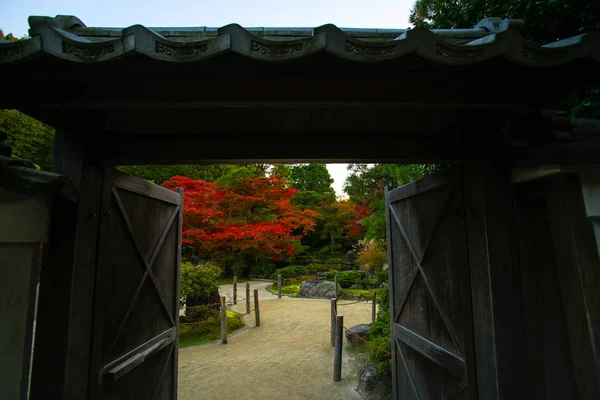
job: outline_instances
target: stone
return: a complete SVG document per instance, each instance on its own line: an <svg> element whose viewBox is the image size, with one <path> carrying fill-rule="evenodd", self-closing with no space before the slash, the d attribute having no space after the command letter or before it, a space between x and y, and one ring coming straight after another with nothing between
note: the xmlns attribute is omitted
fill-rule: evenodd
<svg viewBox="0 0 600 400"><path fill-rule="evenodd" d="M308 298L317 298L330 299L335 297L334 283L329 281L319 281L313 280L311 281L303 281L300 288L300 296ZM338 283L337 287L338 289L338 294L342 290Z"/></svg>
<svg viewBox="0 0 600 400"><path fill-rule="evenodd" d="M361 339L357 339L354 335L356 335L368 341L369 335L369 331L371 324L360 324L351 327L345 332L346 336L347 343L352 345L356 343L362 343Z"/></svg>
<svg viewBox="0 0 600 400"><path fill-rule="evenodd" d="M382 377L378 376L375 368L373 364L370 362L360 367L357 380L354 386L354 390L358 392L363 400L383 400L389 398L389 385L386 385Z"/></svg>
<svg viewBox="0 0 600 400"><path fill-rule="evenodd" d="M362 289L362 285L360 284L354 284L350 286L350 289Z"/></svg>
<svg viewBox="0 0 600 400"><path fill-rule="evenodd" d="M350 250L346 253L345 258L345 264L355 265L356 263L357 255L355 251L351 250Z"/></svg>

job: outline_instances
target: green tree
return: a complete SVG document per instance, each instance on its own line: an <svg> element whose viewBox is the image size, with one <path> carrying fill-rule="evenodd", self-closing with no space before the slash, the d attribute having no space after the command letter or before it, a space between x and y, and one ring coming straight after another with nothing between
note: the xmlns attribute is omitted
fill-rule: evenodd
<svg viewBox="0 0 600 400"><path fill-rule="evenodd" d="M347 169L351 171L344 184L344 190L349 196L351 202L367 207L374 213L361 221L361 225L367 228L365 236L367 239L386 240L386 234L384 193L386 187L398 187L425 176L443 167L439 165L429 164L410 164L406 165L390 164L376 164L372 166L365 164L350 164Z"/></svg>
<svg viewBox="0 0 600 400"><path fill-rule="evenodd" d="M416 0L410 15L410 22L417 26L422 26L430 28L466 28L474 26L480 20L487 17L495 17L521 19L525 21L525 37L543 44L589 32L600 30L600 2L589 0L568 0L564 1L550 0L543 1L517 0L494 1L490 0ZM600 85L583 88L582 102L568 113L571 118L600 118Z"/></svg>
<svg viewBox="0 0 600 400"><path fill-rule="evenodd" d="M38 165L43 170L50 170L52 165L52 157L55 134L55 130L49 126L16 110L0 110L0 130L7 132L7 138L6 142L12 147L12 155L16 157L27 159Z"/></svg>
<svg viewBox="0 0 600 400"><path fill-rule="evenodd" d="M328 170L325 164L295 164L290 169L290 177L292 181L292 186L301 191L313 191L323 196L322 200L328 203L335 201L335 192L331 186L334 180L330 175Z"/></svg>
<svg viewBox="0 0 600 400"><path fill-rule="evenodd" d="M413 7L409 18L410 22L416 26L447 29L456 28L468 28L473 26L482 19L488 17L499 17L525 20L525 37L542 43L546 43L587 32L600 29L600 2L587 0L568 0L564 1L548 0L544 1L516 0L493 1L489 0L417 0Z"/></svg>
<svg viewBox="0 0 600 400"><path fill-rule="evenodd" d="M124 172L152 182L156 184L160 184L168 180L174 176L185 176L197 180L214 181L238 167L234 165L218 164L220 165L143 165L119 166L118 169Z"/></svg>

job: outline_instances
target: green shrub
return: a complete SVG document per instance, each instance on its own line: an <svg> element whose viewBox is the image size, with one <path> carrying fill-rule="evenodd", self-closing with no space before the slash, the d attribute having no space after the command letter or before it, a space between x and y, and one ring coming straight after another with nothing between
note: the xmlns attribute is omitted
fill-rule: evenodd
<svg viewBox="0 0 600 400"><path fill-rule="evenodd" d="M391 353L391 339L390 316L389 308L386 310L379 309L376 320L370 327L369 332L370 341L375 345ZM369 357L371 362L373 362L378 374L391 377L392 360L390 355L372 347L369 347ZM390 381L392 379L386 379Z"/></svg>
<svg viewBox="0 0 600 400"><path fill-rule="evenodd" d="M379 270L376 275L377 281L382 282L388 282L389 278L388 274L388 270Z"/></svg>
<svg viewBox="0 0 600 400"><path fill-rule="evenodd" d="M208 263L198 265L194 265L188 261L181 264L180 277L181 297L185 297L186 301L186 305L193 308L186 309L186 321L197 321L218 316L218 306L201 308L196 306L212 304L218 302L218 290L217 281L221 271L218 266Z"/></svg>
<svg viewBox="0 0 600 400"><path fill-rule="evenodd" d="M201 307L195 306L187 307L185 311L185 318L187 322L202 321L211 318L218 318L220 311L220 305L215 305L213 306L205 307L199 306Z"/></svg>
<svg viewBox="0 0 600 400"><path fill-rule="evenodd" d="M338 270L342 268L344 264L338 263L312 263L307 265L308 272L311 274L315 274L319 272L325 272L333 269Z"/></svg>
<svg viewBox="0 0 600 400"><path fill-rule="evenodd" d="M349 288L353 285L356 284L360 284L362 278L360 273L356 271L343 271L345 272L341 272L338 276L338 282L342 288Z"/></svg>
<svg viewBox="0 0 600 400"><path fill-rule="evenodd" d="M376 320L371 326L369 330L370 341L375 345L391 353L391 329L390 320L389 297L389 290L380 290L378 294L377 302L379 306ZM391 382L391 375L392 361L390 355L372 347L369 347L369 359L374 365L378 374L383 377L382 382Z"/></svg>
<svg viewBox="0 0 600 400"><path fill-rule="evenodd" d="M301 282L293 281L288 281L283 283L282 284L282 295L293 297L296 297L300 295L300 290ZM273 284L267 287L267 291L273 294L278 294L278 288L277 283L273 283Z"/></svg>
<svg viewBox="0 0 600 400"><path fill-rule="evenodd" d="M180 343L180 347L185 347L200 344L219 339L221 334L220 327L220 317L210 317L198 323L190 324L181 323L179 329ZM231 333L243 327L244 323L241 319L239 314L231 311L227 311L227 332Z"/></svg>
<svg viewBox="0 0 600 400"><path fill-rule="evenodd" d="M268 278L273 274L276 269L276 264L269 262L260 262L253 264L250 268L250 278L257 278L264 279Z"/></svg>
<svg viewBox="0 0 600 400"><path fill-rule="evenodd" d="M196 266L188 262L181 263L180 278L181 296L193 296L199 298L208 298L218 291L217 280L220 275L220 268L210 263L201 264Z"/></svg>
<svg viewBox="0 0 600 400"><path fill-rule="evenodd" d="M277 269L271 276L271 279L277 279L279 274L281 274L281 277L285 279L291 279L296 278L303 275L308 275L307 267L299 265L292 265L284 268Z"/></svg>
<svg viewBox="0 0 600 400"><path fill-rule="evenodd" d="M326 272L325 278L328 280L332 280L339 273L338 270L331 269Z"/></svg>

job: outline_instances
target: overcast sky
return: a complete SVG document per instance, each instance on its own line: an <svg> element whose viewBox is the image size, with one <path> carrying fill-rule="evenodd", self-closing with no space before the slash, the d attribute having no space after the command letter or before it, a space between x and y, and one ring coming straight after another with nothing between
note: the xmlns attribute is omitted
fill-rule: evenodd
<svg viewBox="0 0 600 400"><path fill-rule="evenodd" d="M207 26L218 27L231 23L237 23L246 27L314 27L329 23L335 24L339 27L364 28L407 28L409 15L414 0L372 0L368 1L348 0L305 0L301 1L281 0L230 0L226 1L186 0L159 1L155 0L82 0L0 0L0 29L19 37L28 34L28 25L27 18L31 15L53 16L58 15L75 15L88 26L103 27L124 27L140 24L150 27ZM343 181L347 175L346 164L329 164L328 168L335 181L333 186L337 194L342 194Z"/></svg>

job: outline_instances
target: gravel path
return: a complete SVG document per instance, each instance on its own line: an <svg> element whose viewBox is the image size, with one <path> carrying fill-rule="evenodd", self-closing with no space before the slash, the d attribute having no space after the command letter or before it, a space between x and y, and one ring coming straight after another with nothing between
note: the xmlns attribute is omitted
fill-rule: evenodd
<svg viewBox="0 0 600 400"><path fill-rule="evenodd" d="M332 379L333 359L333 350L330 344L330 304L328 300L315 300L284 298L279 300L274 296L262 296L265 291L261 289L261 326L254 327L254 313L244 317L247 327L230 336L228 345L215 343L179 349L179 396L181 400L194 399L261 399L361 399L352 388L358 367L354 362L351 355L344 351L341 382L334 383ZM359 303L339 308L339 312L344 315L344 325L349 326L370 321L371 303ZM241 312L246 311L243 302L232 309Z"/></svg>

